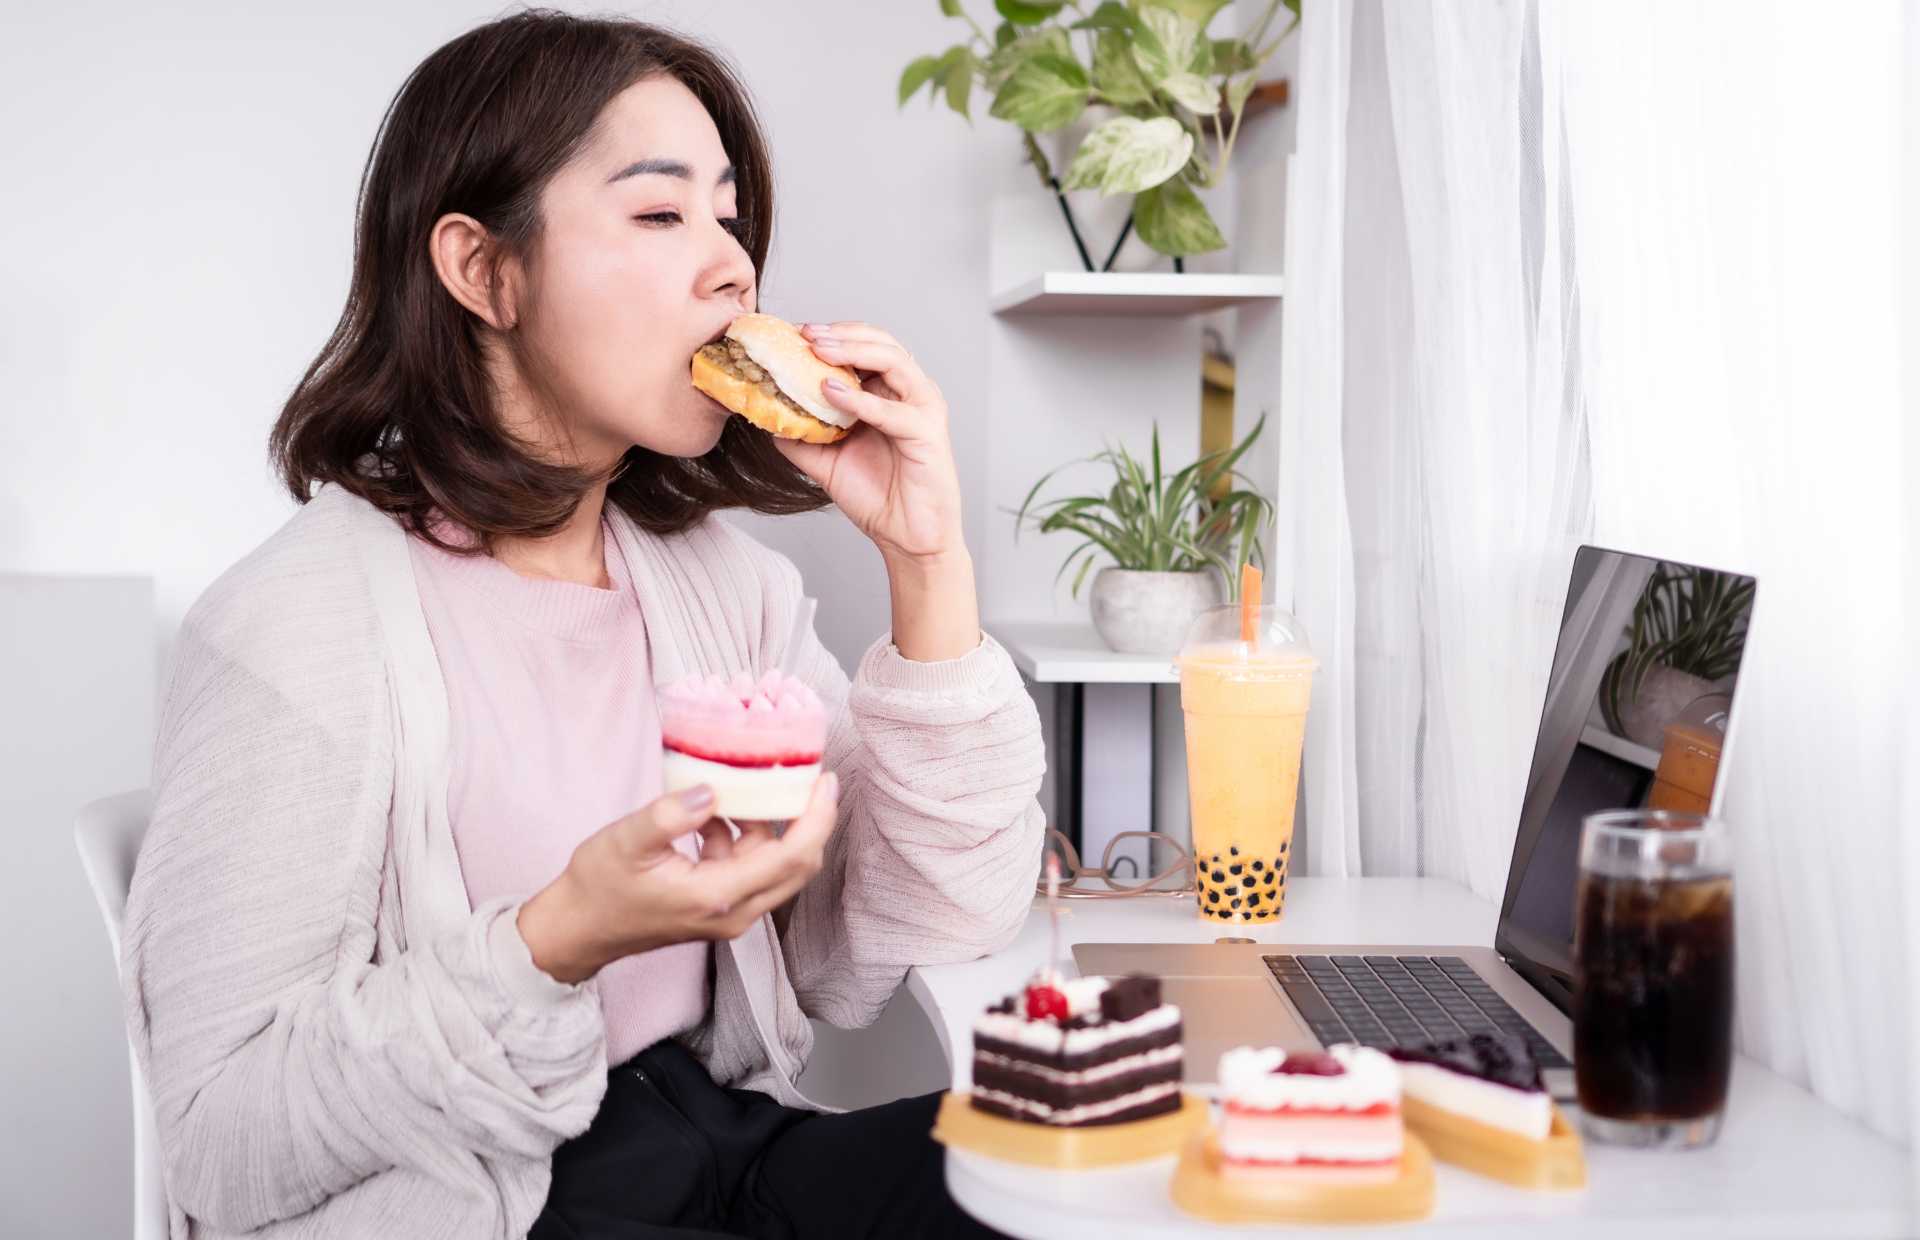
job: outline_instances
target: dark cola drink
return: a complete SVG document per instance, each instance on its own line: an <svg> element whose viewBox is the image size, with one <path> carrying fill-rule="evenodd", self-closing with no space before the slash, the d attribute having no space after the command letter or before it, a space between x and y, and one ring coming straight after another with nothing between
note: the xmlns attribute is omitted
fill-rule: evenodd
<svg viewBox="0 0 1920 1240"><path fill-rule="evenodd" d="M1587 871L1580 875L1575 946L1575 1073L1580 1104L1598 1137L1633 1144L1698 1145L1712 1141L1726 1098L1731 1068L1735 988L1733 889L1728 875L1655 877Z"/></svg>

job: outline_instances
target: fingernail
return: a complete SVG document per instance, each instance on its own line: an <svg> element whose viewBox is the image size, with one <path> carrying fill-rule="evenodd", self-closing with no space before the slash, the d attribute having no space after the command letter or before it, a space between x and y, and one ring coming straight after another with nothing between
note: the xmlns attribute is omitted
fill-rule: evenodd
<svg viewBox="0 0 1920 1240"><path fill-rule="evenodd" d="M825 381L824 385L827 390L842 393L848 392L850 390L844 382L836 378L829 378Z"/></svg>
<svg viewBox="0 0 1920 1240"><path fill-rule="evenodd" d="M813 337L812 343L816 349L837 349L841 346L841 342L838 338L828 335Z"/></svg>
<svg viewBox="0 0 1920 1240"><path fill-rule="evenodd" d="M709 785L700 785L683 791L676 795L681 807L689 811L699 811L707 809L715 802L715 792Z"/></svg>
<svg viewBox="0 0 1920 1240"><path fill-rule="evenodd" d="M800 330L805 334L811 335L817 333L823 333L829 330L827 325L815 323L806 323L801 326Z"/></svg>

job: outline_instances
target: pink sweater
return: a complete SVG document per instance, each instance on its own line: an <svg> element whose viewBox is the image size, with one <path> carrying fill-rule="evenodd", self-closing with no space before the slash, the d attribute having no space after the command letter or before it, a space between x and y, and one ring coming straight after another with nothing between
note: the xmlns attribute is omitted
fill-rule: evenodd
<svg viewBox="0 0 1920 1240"><path fill-rule="evenodd" d="M469 901L475 908L500 895L524 900L563 871L574 847L594 831L662 795L661 742L648 661L646 629L623 556L609 533L604 557L612 589L524 577L492 557L458 557L414 537L408 540L427 624L446 684L452 729L447 809ZM596 979L606 1026L608 1064L620 1063L657 1040L694 1029L708 1014L708 944L684 943L623 959L603 969ZM694 857L696 836L688 835L675 846ZM456 544L461 538L443 523L440 533Z"/></svg>

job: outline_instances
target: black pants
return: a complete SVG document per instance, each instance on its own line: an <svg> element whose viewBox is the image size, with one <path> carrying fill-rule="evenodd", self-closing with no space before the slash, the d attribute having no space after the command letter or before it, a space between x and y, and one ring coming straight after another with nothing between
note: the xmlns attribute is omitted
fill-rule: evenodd
<svg viewBox="0 0 1920 1240"><path fill-rule="evenodd" d="M929 1137L940 1095L927 1095L835 1116L785 1107L758 1092L718 1087L695 1058L679 1044L663 1040L610 1071L606 1096L589 1129L556 1149L549 1197L528 1240L632 1240L726 1236L769 1237L777 1240L999 1236L958 1209L945 1190L941 1147Z"/></svg>

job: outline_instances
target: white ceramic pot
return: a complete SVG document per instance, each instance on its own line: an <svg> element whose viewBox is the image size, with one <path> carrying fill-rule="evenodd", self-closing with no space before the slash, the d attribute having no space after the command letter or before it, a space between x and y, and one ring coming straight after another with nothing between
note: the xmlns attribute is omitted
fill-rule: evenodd
<svg viewBox="0 0 1920 1240"><path fill-rule="evenodd" d="M1096 573L1091 592L1091 612L1094 626L1109 648L1119 652L1171 656L1177 655L1191 621L1201 612L1225 602L1225 586L1218 572L1211 569L1189 572L1137 571L1108 566Z"/></svg>

